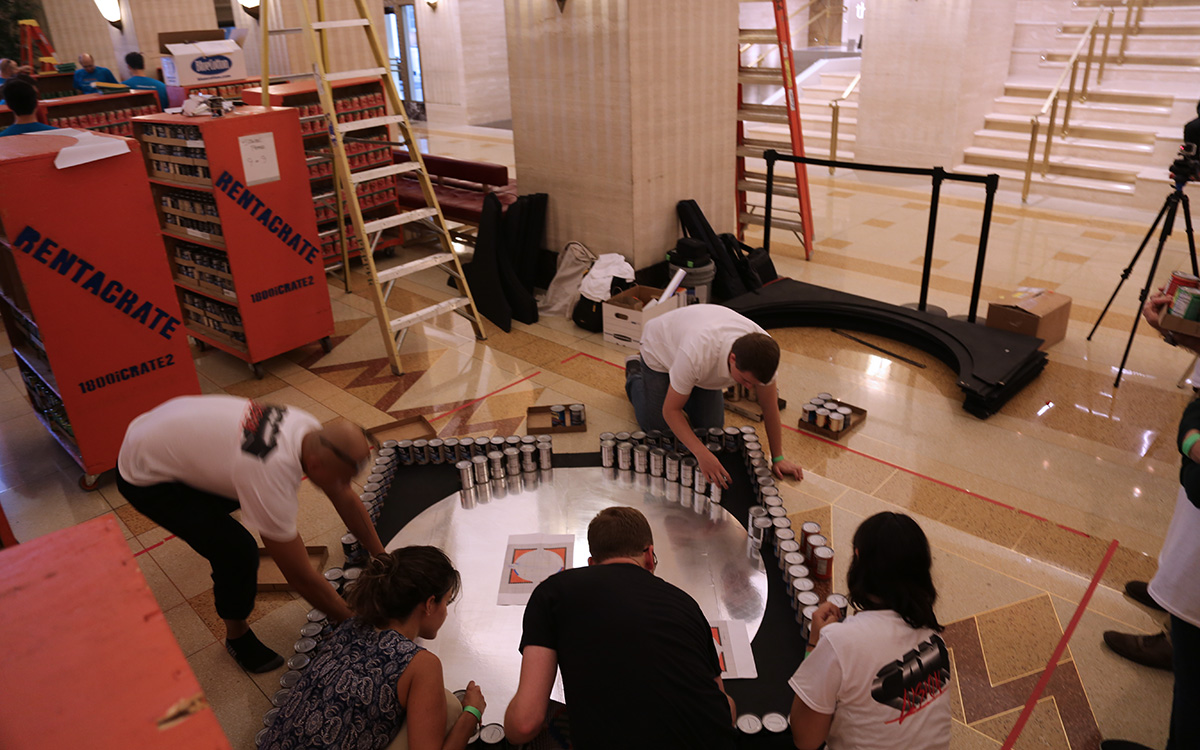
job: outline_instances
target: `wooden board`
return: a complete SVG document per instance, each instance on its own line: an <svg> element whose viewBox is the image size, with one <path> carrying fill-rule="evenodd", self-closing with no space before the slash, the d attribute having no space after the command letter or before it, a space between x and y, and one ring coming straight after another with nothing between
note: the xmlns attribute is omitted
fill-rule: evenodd
<svg viewBox="0 0 1200 750"><path fill-rule="evenodd" d="M726 410L742 416L751 420L760 422L763 420L761 407L759 403L746 398L740 399L737 401L731 401L726 397L724 406ZM786 409L787 403L785 399L778 399L779 409L781 412Z"/></svg>
<svg viewBox="0 0 1200 750"><path fill-rule="evenodd" d="M371 428L368 432L382 442L386 440L402 440L431 439L437 437L437 431L424 416L419 415Z"/></svg>
<svg viewBox="0 0 1200 750"><path fill-rule="evenodd" d="M277 564L265 548L259 548L258 591L281 591L292 590L291 586L284 577ZM327 546L306 546L310 563L318 573L323 573L329 554Z"/></svg>
<svg viewBox="0 0 1200 750"><path fill-rule="evenodd" d="M834 400L840 407L847 407L851 409L851 425L838 432L834 432L825 427L818 427L801 419L798 424L799 429L837 441L842 440L844 436L861 425L866 419L867 411L860 407L840 401Z"/></svg>
<svg viewBox="0 0 1200 750"><path fill-rule="evenodd" d="M532 406L527 409L527 417L526 430L528 435L587 432L586 407L584 413L584 424L576 425L552 426L551 406ZM564 403L563 407L570 407ZM566 418L569 419L569 413Z"/></svg>

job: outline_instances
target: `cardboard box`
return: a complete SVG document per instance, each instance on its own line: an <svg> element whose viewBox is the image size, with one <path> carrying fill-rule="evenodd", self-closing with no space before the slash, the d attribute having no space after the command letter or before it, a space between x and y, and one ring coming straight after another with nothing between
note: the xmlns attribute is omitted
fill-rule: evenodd
<svg viewBox="0 0 1200 750"><path fill-rule="evenodd" d="M686 292L680 288L669 300L656 305L648 312L644 311L644 306L661 295L664 290L639 285L613 296L602 305L603 337L606 342L639 350L644 325L660 315L683 306L686 302Z"/></svg>
<svg viewBox="0 0 1200 750"><path fill-rule="evenodd" d="M1169 307L1160 318L1159 324L1161 329L1192 336L1200 337L1200 321L1188 320L1178 316L1170 314Z"/></svg>
<svg viewBox="0 0 1200 750"><path fill-rule="evenodd" d="M431 439L437 437L437 431L424 416L419 415L397 421L391 422L369 429L368 432L381 442L388 440L402 440Z"/></svg>
<svg viewBox="0 0 1200 750"><path fill-rule="evenodd" d="M1020 288L1015 292L1002 296L997 300L989 303L986 324L990 327L1041 338L1043 342L1040 348L1044 349L1064 339L1068 325L1071 303L1071 297L1043 289Z"/></svg>
<svg viewBox="0 0 1200 750"><path fill-rule="evenodd" d="M164 55L160 60L165 83L170 86L185 86L218 84L246 79L247 75L243 50L233 40L220 40L189 43L165 44L171 55Z"/></svg>

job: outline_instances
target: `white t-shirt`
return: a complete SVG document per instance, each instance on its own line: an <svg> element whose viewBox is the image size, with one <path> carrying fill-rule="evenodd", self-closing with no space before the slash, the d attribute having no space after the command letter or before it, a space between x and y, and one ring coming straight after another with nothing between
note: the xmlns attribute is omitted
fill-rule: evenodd
<svg viewBox="0 0 1200 750"><path fill-rule="evenodd" d="M1149 585L1149 594L1170 613L1196 627L1200 627L1200 583L1197 579L1197 574L1200 570L1200 510L1189 501L1185 489L1181 487L1178 494L1176 506L1159 557L1158 571Z"/></svg>
<svg viewBox="0 0 1200 750"><path fill-rule="evenodd" d="M817 713L834 715L827 743L829 750L947 750L950 740L951 720L949 655L942 640L930 629L913 629L893 610L860 612L841 623L831 624L822 629L817 647L805 659L788 683L801 700Z"/></svg>
<svg viewBox="0 0 1200 750"><path fill-rule="evenodd" d="M264 537L277 541L289 541L297 536L298 490L304 473L300 462L302 436L322 426L316 418L300 409L259 404L247 399L223 395L179 396L136 418L128 428L117 461L121 476L136 487L177 481L200 490L239 501L244 521Z"/></svg>
<svg viewBox="0 0 1200 750"><path fill-rule="evenodd" d="M752 333L766 333L763 329L747 318L724 306L701 304L676 309L653 319L645 325L641 342L641 354L644 364L656 371L669 373L671 387L680 394L688 396L695 387L711 390L724 390L735 383L730 374L728 360L733 343L741 336Z"/></svg>

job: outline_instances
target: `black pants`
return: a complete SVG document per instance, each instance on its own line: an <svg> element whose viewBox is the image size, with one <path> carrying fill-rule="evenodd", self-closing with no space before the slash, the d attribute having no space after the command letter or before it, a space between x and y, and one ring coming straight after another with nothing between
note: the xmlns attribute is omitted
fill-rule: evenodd
<svg viewBox="0 0 1200 750"><path fill-rule="evenodd" d="M1170 617L1175 680L1169 739L1166 750L1181 750L1200 747L1200 719L1196 710L1200 703L1200 629L1173 615Z"/></svg>
<svg viewBox="0 0 1200 750"><path fill-rule="evenodd" d="M241 507L235 500L199 490L182 483L164 483L142 487L132 485L117 473L117 488L134 508L185 542L211 564L216 611L221 618L231 620L245 620L253 610L257 588L258 548L254 538L247 529L229 514Z"/></svg>

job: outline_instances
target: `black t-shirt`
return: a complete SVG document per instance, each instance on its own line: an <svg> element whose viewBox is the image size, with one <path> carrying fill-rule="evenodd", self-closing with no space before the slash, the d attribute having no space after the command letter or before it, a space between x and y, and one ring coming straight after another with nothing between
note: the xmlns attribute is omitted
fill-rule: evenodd
<svg viewBox="0 0 1200 750"><path fill-rule="evenodd" d="M1200 465L1192 461L1189 456L1183 454L1181 463L1180 476L1180 481L1193 505L1200 509ZM1182 449L1183 440L1188 432L1194 429L1200 429L1200 398L1195 398L1186 408L1181 418L1176 441L1177 449Z"/></svg>
<svg viewBox="0 0 1200 750"><path fill-rule="evenodd" d="M1190 143L1195 144L1200 150L1200 117L1185 123L1184 130L1184 141Z"/></svg>
<svg viewBox="0 0 1200 750"><path fill-rule="evenodd" d="M606 750L643 748L692 750L708 748L732 749L737 745L728 703L714 681L721 674L710 628L697 603L687 593L633 564L616 563L562 571L541 583L531 595L524 617L521 648L532 645L555 649L562 674L573 745L581 750Z"/></svg>

